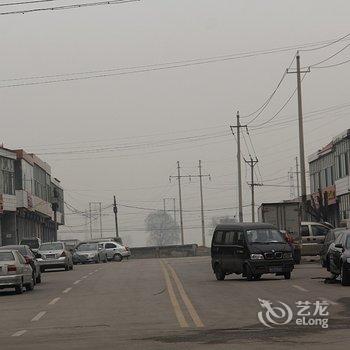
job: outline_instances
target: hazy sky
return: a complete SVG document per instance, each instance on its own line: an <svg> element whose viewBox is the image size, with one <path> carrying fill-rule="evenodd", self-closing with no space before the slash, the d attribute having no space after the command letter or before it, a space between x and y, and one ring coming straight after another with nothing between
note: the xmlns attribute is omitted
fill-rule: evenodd
<svg viewBox="0 0 350 350"><path fill-rule="evenodd" d="M1 141L9 148L24 148L37 153L52 166L53 174L61 180L67 202L81 210L87 209L89 201L102 201L104 207L111 205L114 193L121 204L150 208L162 208L163 197L177 197L177 182L169 183L168 176L176 174L176 160L181 162L183 174L197 174L198 159L203 160L203 172L212 174L212 181L205 180L205 208L210 209L237 207L235 147L228 125L234 122L236 110L246 115L258 108L273 90L295 54L295 50L175 68L32 86L6 87L2 86L39 80L5 80L9 79L136 66L237 54L336 39L349 32L350 1L296 1L172 0L144 0L139 2L34 14L0 16L0 65ZM313 153L337 134L349 127L349 65L328 69L312 70L303 81L303 100L305 116L305 137L307 154ZM298 152L296 115L297 107L295 97L279 116L262 128L252 128L250 133L259 159L259 167L263 182L281 186L288 186L287 174ZM183 180L184 210L194 210L185 214L186 242L200 242L199 197L198 181ZM143 244L147 235L143 232L144 218L150 211L120 207L120 231L135 245ZM269 119L283 104L296 86L296 75L288 75L269 106L251 126L258 125ZM289 187L267 187L257 188L257 203L289 199ZM309 65L322 60L346 45L347 40L323 49L301 53L302 65ZM82 238L89 230L82 215L71 215L67 212L67 222L70 228L60 228L63 232L78 231ZM104 210L103 225L109 236L114 228L112 210ZM223 209L206 212L206 221L210 222L210 217L237 214L237 209ZM348 103L348 107L311 116L308 112ZM349 47L327 64L349 59ZM250 204L249 188L244 180L244 204ZM250 219L250 207L245 209L245 218ZM249 156L243 142L243 154ZM61 4L75 1L56 0ZM247 174L243 166L243 178Z"/></svg>

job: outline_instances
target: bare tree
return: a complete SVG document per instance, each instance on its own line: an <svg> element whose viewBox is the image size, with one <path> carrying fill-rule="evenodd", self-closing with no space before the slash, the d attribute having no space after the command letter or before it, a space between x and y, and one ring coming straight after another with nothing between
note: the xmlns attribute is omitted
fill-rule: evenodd
<svg viewBox="0 0 350 350"><path fill-rule="evenodd" d="M146 229L149 233L148 242L149 245L161 246L177 244L180 241L179 226L175 223L173 218L167 213L160 210L155 212L148 215L145 221Z"/></svg>

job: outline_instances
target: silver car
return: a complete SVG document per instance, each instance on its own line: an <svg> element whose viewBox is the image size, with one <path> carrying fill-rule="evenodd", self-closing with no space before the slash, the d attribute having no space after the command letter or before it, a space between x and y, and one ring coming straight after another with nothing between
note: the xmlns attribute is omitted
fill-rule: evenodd
<svg viewBox="0 0 350 350"><path fill-rule="evenodd" d="M80 263L84 264L87 263L100 263L101 261L105 263L107 262L107 256L106 251L103 246L102 244L95 242L85 242L87 243L82 243L77 246L74 254L73 259L75 264Z"/></svg>
<svg viewBox="0 0 350 350"><path fill-rule="evenodd" d="M116 242L110 241L106 242L103 242L99 244L103 244L104 248L106 251L108 260L121 261L122 261L124 257L128 259L131 255L130 250L126 247Z"/></svg>
<svg viewBox="0 0 350 350"><path fill-rule="evenodd" d="M28 292L34 289L34 285L33 272L32 268L29 263L27 263L24 257L16 250L0 250L0 289L10 288L14 288L17 294L23 294L23 288L24 286Z"/></svg>
<svg viewBox="0 0 350 350"><path fill-rule="evenodd" d="M38 260L40 267L42 273L47 269L63 268L67 271L73 269L73 261L71 252L67 248L63 242L53 242L49 243L45 243L41 244L38 250Z"/></svg>

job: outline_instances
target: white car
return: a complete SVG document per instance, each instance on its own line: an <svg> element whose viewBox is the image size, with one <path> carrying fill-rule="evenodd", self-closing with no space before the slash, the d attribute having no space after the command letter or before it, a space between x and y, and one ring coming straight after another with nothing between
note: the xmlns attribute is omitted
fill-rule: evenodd
<svg viewBox="0 0 350 350"><path fill-rule="evenodd" d="M107 241L109 242L100 242L103 246L107 253L107 258L109 261L113 260L118 261L122 261L124 257L125 258L129 258L131 255L129 248L118 243L111 241Z"/></svg>
<svg viewBox="0 0 350 350"><path fill-rule="evenodd" d="M17 294L22 294L23 290L24 286L28 292L34 289L35 281L33 277L33 272L32 268L30 264L26 262L25 258L16 250L0 250L0 289L9 288L14 288Z"/></svg>

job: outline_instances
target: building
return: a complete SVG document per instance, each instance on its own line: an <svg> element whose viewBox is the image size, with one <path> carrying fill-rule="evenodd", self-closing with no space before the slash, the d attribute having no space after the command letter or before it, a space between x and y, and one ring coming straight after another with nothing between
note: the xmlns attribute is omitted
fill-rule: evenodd
<svg viewBox="0 0 350 350"><path fill-rule="evenodd" d="M310 176L311 195L315 206L319 208L323 206L325 210L323 214L327 216L329 221L336 225L343 220L350 219L350 180L349 176L350 162L350 128L341 134L333 138L330 143L315 153L308 157ZM320 193L322 197L320 200Z"/></svg>
<svg viewBox="0 0 350 350"><path fill-rule="evenodd" d="M63 189L57 179L51 176L51 167L33 154L29 154L22 150L11 150L0 147L0 154L0 245L5 245L18 243L22 238L34 236L39 237L43 242L57 240L56 220L58 226L64 224L64 200Z"/></svg>

